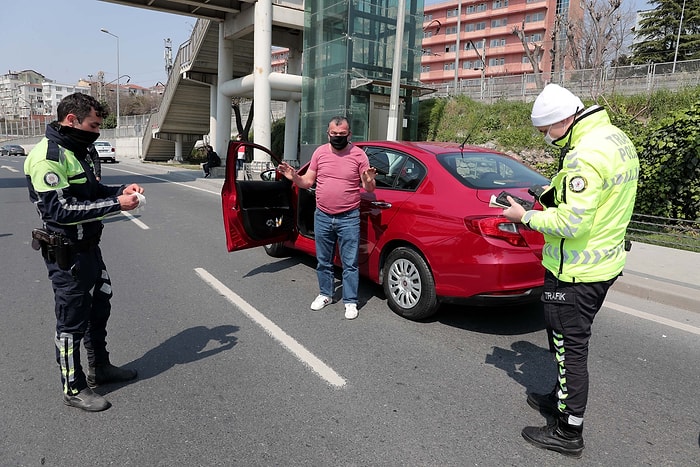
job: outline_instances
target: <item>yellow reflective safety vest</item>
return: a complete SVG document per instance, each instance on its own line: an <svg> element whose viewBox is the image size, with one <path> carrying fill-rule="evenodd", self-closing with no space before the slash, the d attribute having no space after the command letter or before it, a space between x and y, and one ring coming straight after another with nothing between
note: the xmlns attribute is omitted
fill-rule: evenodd
<svg viewBox="0 0 700 467"><path fill-rule="evenodd" d="M544 234L543 266L561 280L568 282L596 282L612 279L622 272L626 258L623 239L634 208L639 172L639 161L634 145L625 133L611 123L608 114L602 107L592 106L576 119L566 135L556 142L566 142L568 149L560 163L560 170L552 181L551 186L540 198L544 211L527 211L522 220L527 226Z"/></svg>

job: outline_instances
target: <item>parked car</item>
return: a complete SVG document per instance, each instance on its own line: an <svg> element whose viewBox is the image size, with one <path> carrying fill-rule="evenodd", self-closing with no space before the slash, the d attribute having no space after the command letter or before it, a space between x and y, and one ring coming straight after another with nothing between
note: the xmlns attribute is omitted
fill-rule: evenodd
<svg viewBox="0 0 700 467"><path fill-rule="evenodd" d="M106 161L112 162L112 163L116 162L116 152L114 147L109 142L105 141L95 141L94 145L98 153L101 162Z"/></svg>
<svg viewBox="0 0 700 467"><path fill-rule="evenodd" d="M366 151L371 165L377 169L376 190L371 193L361 190L361 233L359 266L362 275L383 286L389 307L399 315L415 320L427 318L436 312L440 303L464 303L476 305L502 305L538 300L542 290L544 270L541 264L543 238L541 234L504 218L501 209L489 207L490 197L505 190L521 198L532 200L527 188L550 183L546 178L512 157L480 147L462 146L452 143L371 141L354 144ZM283 256L292 249L315 255L313 219L315 207L315 189L300 189L273 170L261 174L262 180L236 180L235 161L238 141L229 144L222 202L228 252L262 245L271 257ZM250 143L240 143L267 152L277 163L280 159L263 147ZM308 169L308 164L298 170L302 174ZM309 297L317 292L309 290Z"/></svg>
<svg viewBox="0 0 700 467"><path fill-rule="evenodd" d="M23 147L19 145L9 144L2 147L0 151L0 155L17 156L24 156L26 155L25 151Z"/></svg>

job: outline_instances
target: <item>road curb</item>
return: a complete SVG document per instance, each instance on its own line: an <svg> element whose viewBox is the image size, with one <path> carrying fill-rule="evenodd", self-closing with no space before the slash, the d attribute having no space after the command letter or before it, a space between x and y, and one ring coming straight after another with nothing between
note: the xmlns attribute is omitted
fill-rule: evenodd
<svg viewBox="0 0 700 467"><path fill-rule="evenodd" d="M615 291L631 295L654 302L679 308L693 312L700 312L700 290L690 287L664 281L661 281L628 273L620 277L614 284L611 289Z"/></svg>

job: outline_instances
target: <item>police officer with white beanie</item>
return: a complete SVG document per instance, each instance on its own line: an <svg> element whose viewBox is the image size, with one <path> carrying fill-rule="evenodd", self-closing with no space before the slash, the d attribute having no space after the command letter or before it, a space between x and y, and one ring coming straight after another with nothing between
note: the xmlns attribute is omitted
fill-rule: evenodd
<svg viewBox="0 0 700 467"><path fill-rule="evenodd" d="M587 364L592 322L602 305L608 290L622 271L626 260L625 235L634 207L639 171L639 164L634 145L624 132L612 124L606 111L598 105L585 109L581 100L568 90L555 84L548 84L535 100L531 115L532 123L544 136L547 143L560 149L559 171L538 199L544 210L526 210L510 198L511 206L504 210L504 216L514 222L520 222L544 235L543 262L546 271L542 299L549 344L557 364L557 380L553 390L546 394L528 393L527 403L533 408L555 419L542 427L525 427L521 435L533 445L574 457L581 457L583 452L583 418L588 398L589 378Z"/></svg>

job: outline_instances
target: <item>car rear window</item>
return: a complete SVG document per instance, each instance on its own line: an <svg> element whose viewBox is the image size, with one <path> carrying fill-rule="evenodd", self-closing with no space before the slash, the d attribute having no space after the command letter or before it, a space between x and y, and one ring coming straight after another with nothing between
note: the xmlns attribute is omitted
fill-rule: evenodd
<svg viewBox="0 0 700 467"><path fill-rule="evenodd" d="M97 147L99 146L102 147L111 147L111 144L107 142L100 142L98 141L93 144Z"/></svg>
<svg viewBox="0 0 700 467"><path fill-rule="evenodd" d="M461 152L439 155L438 160L445 169L460 182L466 186L477 189L499 189L523 187L529 187L533 185L549 185L549 180L534 170L510 157L496 153L466 152Z"/></svg>

